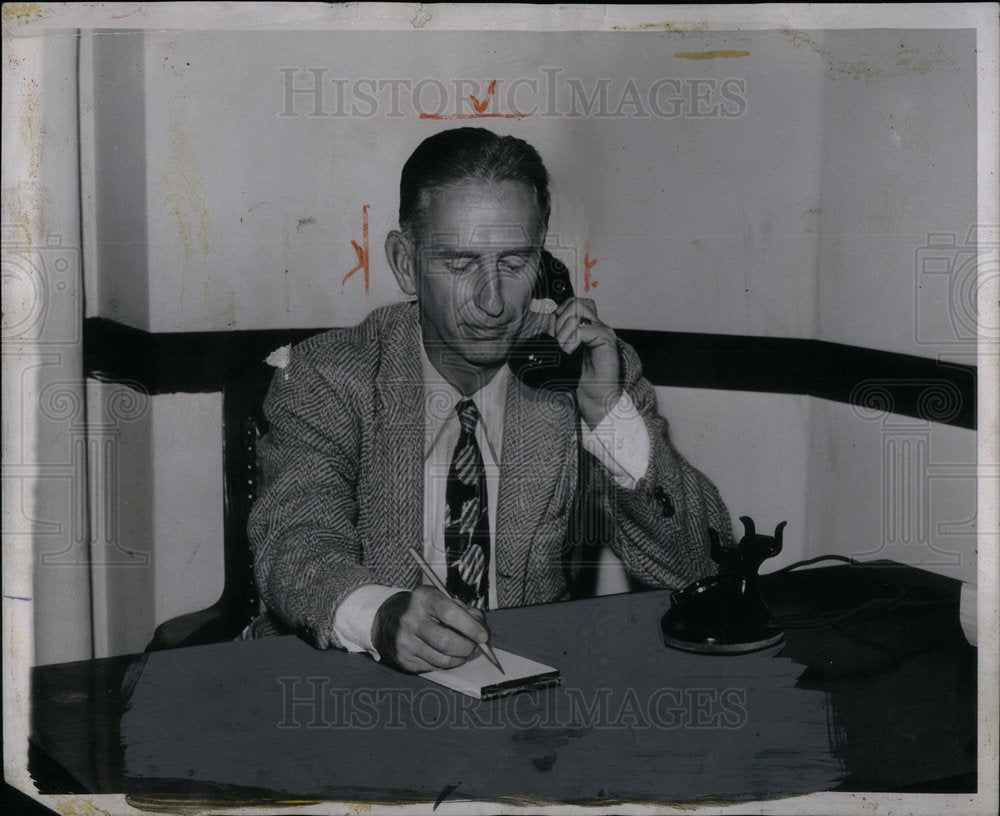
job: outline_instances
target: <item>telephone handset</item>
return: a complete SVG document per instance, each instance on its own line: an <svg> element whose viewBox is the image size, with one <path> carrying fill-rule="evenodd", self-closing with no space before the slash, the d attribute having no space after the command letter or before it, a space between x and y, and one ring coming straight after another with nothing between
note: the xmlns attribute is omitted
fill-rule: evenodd
<svg viewBox="0 0 1000 816"><path fill-rule="evenodd" d="M530 388L571 391L577 387L582 368L583 347L578 348L571 354L566 354L552 335L544 333L517 343L509 355L508 364L516 376ZM566 265L548 251L542 249L539 274L532 296L534 300L551 300L557 307L574 295L569 271Z"/></svg>

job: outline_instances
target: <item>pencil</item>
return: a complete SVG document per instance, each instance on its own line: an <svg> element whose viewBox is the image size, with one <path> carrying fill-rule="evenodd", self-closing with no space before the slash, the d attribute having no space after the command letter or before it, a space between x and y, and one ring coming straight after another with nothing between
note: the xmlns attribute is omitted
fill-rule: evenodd
<svg viewBox="0 0 1000 816"><path fill-rule="evenodd" d="M415 548L410 547L408 551L412 557L420 567L422 571L429 581L441 592L447 596L451 597L443 583L423 557ZM487 643L477 643L478 647L487 659L503 674L505 673L496 655L491 646ZM462 603L453 598L451 598L457 602Z"/></svg>

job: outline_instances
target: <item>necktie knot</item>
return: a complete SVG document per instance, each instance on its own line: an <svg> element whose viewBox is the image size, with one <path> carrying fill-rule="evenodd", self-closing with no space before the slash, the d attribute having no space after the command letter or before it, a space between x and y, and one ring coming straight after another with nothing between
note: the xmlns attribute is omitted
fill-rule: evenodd
<svg viewBox="0 0 1000 816"><path fill-rule="evenodd" d="M458 415L463 434L473 435L479 418L478 411L473 400L463 400L456 405L456 411Z"/></svg>

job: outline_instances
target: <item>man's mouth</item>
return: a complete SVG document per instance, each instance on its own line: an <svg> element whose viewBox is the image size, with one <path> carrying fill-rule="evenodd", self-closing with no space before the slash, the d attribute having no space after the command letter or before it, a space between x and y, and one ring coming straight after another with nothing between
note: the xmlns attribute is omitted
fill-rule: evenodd
<svg viewBox="0 0 1000 816"><path fill-rule="evenodd" d="M498 339L508 334L510 327L510 323L505 323L497 326L467 326L466 331L468 335L476 339Z"/></svg>

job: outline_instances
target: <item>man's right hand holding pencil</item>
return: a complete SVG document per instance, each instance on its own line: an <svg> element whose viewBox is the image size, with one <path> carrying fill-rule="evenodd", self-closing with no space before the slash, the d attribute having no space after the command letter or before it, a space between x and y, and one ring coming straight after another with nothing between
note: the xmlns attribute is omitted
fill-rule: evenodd
<svg viewBox="0 0 1000 816"><path fill-rule="evenodd" d="M376 614L372 629L372 641L384 661L409 672L421 672L458 667L477 655L479 645L488 643L489 635L483 611L460 604L432 586L421 586L411 591L397 593L386 600Z"/></svg>

